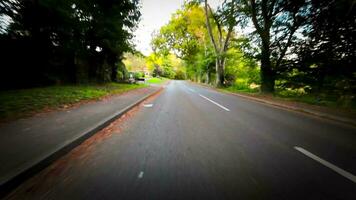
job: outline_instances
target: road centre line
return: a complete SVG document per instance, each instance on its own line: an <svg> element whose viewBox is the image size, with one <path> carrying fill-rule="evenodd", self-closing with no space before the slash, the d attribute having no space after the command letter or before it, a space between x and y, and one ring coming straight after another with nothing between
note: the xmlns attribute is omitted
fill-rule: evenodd
<svg viewBox="0 0 356 200"><path fill-rule="evenodd" d="M196 91L190 88L187 89L191 91L191 92L195 92Z"/></svg>
<svg viewBox="0 0 356 200"><path fill-rule="evenodd" d="M223 109L227 111L231 111L229 109L212 100L200 94L198 95L205 99L218 106Z"/></svg>
<svg viewBox="0 0 356 200"><path fill-rule="evenodd" d="M192 92L194 92L196 91L190 88L185 85L183 85L185 88Z"/></svg>
<svg viewBox="0 0 356 200"><path fill-rule="evenodd" d="M356 183L356 176L340 168L325 160L319 157L304 149L300 147L296 146L293 148L300 152L318 162L334 171L339 174L350 180L355 183Z"/></svg>
<svg viewBox="0 0 356 200"><path fill-rule="evenodd" d="M140 179L143 178L144 172L142 171L141 170L139 174L138 175L139 180Z"/></svg>

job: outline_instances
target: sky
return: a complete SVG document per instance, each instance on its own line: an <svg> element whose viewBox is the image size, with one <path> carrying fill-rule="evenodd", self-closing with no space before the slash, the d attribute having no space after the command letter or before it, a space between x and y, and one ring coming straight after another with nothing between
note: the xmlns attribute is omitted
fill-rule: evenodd
<svg viewBox="0 0 356 200"><path fill-rule="evenodd" d="M134 33L136 36L134 40L135 45L137 50L141 51L146 56L150 54L152 50L150 46L151 36L152 32L160 29L160 27L168 23L171 16L176 10L181 8L184 3L184 0L141 0L142 4L141 12L142 16L138 28ZM213 8L217 7L222 0L210 0L209 3Z"/></svg>

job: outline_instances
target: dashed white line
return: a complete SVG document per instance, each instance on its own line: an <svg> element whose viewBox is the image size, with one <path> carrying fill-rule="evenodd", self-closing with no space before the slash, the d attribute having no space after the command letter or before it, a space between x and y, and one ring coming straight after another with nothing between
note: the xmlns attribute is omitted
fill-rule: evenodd
<svg viewBox="0 0 356 200"><path fill-rule="evenodd" d="M138 175L139 180L140 179L143 178L144 172L142 171L141 170L139 174Z"/></svg>
<svg viewBox="0 0 356 200"><path fill-rule="evenodd" d="M190 88L187 89L191 91L191 92L195 92L196 91Z"/></svg>
<svg viewBox="0 0 356 200"><path fill-rule="evenodd" d="M227 111L231 111L229 109L212 100L200 94L198 95L205 99L218 106L223 109Z"/></svg>
<svg viewBox="0 0 356 200"><path fill-rule="evenodd" d="M192 89L184 85L183 85L185 88L192 92L194 92L196 91Z"/></svg>
<svg viewBox="0 0 356 200"><path fill-rule="evenodd" d="M356 176L340 168L325 160L319 157L304 149L300 147L296 146L293 148L300 152L318 162L334 171L339 174L350 180L355 183L356 183Z"/></svg>
<svg viewBox="0 0 356 200"><path fill-rule="evenodd" d="M142 106L149 108L153 107L153 104L145 104Z"/></svg>

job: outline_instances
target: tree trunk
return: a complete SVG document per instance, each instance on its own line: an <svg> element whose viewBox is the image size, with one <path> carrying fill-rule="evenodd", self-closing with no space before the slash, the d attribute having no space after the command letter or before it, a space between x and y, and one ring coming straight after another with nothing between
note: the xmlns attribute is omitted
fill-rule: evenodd
<svg viewBox="0 0 356 200"><path fill-rule="evenodd" d="M116 65L112 65L114 66L111 66L111 81L114 82L118 82L117 76L118 72L118 67Z"/></svg>
<svg viewBox="0 0 356 200"><path fill-rule="evenodd" d="M273 71L270 59L270 53L269 48L263 48L261 54L262 52L261 61L261 92L264 93L274 93L275 79L274 71Z"/></svg>
<svg viewBox="0 0 356 200"><path fill-rule="evenodd" d="M110 68L109 67L110 73L109 71L110 75L110 81L112 82L116 82L119 80L117 79L118 73L118 68L117 61L118 63L117 55L115 53L111 52L109 52L107 57L107 61Z"/></svg>
<svg viewBox="0 0 356 200"><path fill-rule="evenodd" d="M208 70L206 74L206 84L209 84L210 82L210 71Z"/></svg>
<svg viewBox="0 0 356 200"><path fill-rule="evenodd" d="M224 81L225 83L224 77L225 79L224 74L224 66L225 62L224 59L218 58L216 60L216 86L220 87L223 86L224 86Z"/></svg>

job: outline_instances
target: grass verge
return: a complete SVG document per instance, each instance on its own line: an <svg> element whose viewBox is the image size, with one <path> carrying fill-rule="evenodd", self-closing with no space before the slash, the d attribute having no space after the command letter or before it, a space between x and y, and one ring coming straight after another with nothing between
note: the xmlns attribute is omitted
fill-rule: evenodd
<svg viewBox="0 0 356 200"><path fill-rule="evenodd" d="M142 84L132 84L110 83L97 85L81 85L59 86L54 86L38 88L16 90L4 91L0 91L0 121L10 120L32 115L32 114L50 109L64 108L82 101L89 100L96 100L109 95L122 93L134 89L146 87L148 85Z"/></svg>
<svg viewBox="0 0 356 200"><path fill-rule="evenodd" d="M163 78L158 78L154 77L149 79L145 82L147 83L152 84L161 84L167 81L169 79Z"/></svg>
<svg viewBox="0 0 356 200"><path fill-rule="evenodd" d="M300 95L287 93L284 91L276 91L274 95L269 95L269 99L270 98L283 101L296 102L307 103L305 104L315 105L333 108L339 108L356 110L356 106L354 102L349 102L347 103L338 101L338 98L325 95L318 95L308 94ZM246 88L242 89L238 89L235 87L231 86L231 87L224 88L220 88L220 90L225 91L236 93L245 94L256 97L263 97L266 95L261 94L258 89L252 89Z"/></svg>

